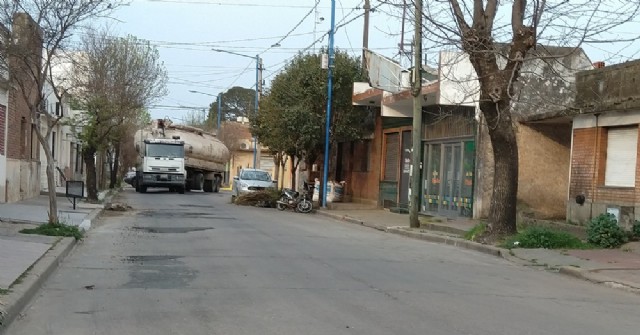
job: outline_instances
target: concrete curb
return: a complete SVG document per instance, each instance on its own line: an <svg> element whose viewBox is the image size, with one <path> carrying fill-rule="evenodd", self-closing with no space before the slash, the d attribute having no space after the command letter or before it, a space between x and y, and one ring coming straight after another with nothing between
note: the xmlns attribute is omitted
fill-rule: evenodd
<svg viewBox="0 0 640 335"><path fill-rule="evenodd" d="M376 227L371 225L367 225L364 221L351 217L347 215L341 215L333 213L328 212L323 210L317 210L316 212L317 214L332 218L338 220L367 226L373 228L378 228Z"/></svg>
<svg viewBox="0 0 640 335"><path fill-rule="evenodd" d="M506 250L488 245L481 244L463 239L449 236L432 234L425 232L414 232L399 228L392 227L387 229L388 232L404 236L427 241L432 242L445 244L472 250L495 256L505 258L502 253L509 253Z"/></svg>
<svg viewBox="0 0 640 335"><path fill-rule="evenodd" d="M390 227L382 228L377 226L371 225L366 222L345 215L341 215L319 210L318 214L338 220L357 224L383 231L411 238L432 242L446 244L471 250L502 258L513 263L525 266L532 263L511 254L509 250L479 243L460 238L432 233L424 231L417 232L408 230L401 227ZM582 269L572 266L561 266L554 268L561 274L571 276L575 278L607 286L611 288L620 289L629 292L640 294L640 288L634 283L627 282L623 280L615 279L596 273L597 269ZM456 229L452 228L451 230L441 229L434 229L436 230L450 233L454 233ZM438 225L428 224L426 228L441 228Z"/></svg>
<svg viewBox="0 0 640 335"><path fill-rule="evenodd" d="M384 228L373 225L367 224L367 222L345 215L341 215L320 210L315 213L338 220L361 225L383 231L396 234L427 241L446 244L461 247L472 250L481 252L495 256L506 258L503 254L509 254L506 250L487 245L485 245L459 238L443 235L439 235L426 232L414 232L395 227L388 227ZM432 223L430 227L436 227Z"/></svg>
<svg viewBox="0 0 640 335"><path fill-rule="evenodd" d="M640 294L640 287L637 287L637 284L628 282L623 280L616 279L600 274L594 272L599 270L595 269L589 270L583 269L573 266L562 266L558 268L559 273L567 275L594 283L604 285L612 288L621 289L625 291L633 293Z"/></svg>
<svg viewBox="0 0 640 335"><path fill-rule="evenodd" d="M67 255L69 254L76 244L76 239L68 237L60 240L26 271L26 275L22 278L21 282L12 286L8 295L3 297L3 305L0 311L0 334L4 334L4 332L12 321L16 319L38 292L43 284L57 268Z"/></svg>
<svg viewBox="0 0 640 335"><path fill-rule="evenodd" d="M92 222L101 214L104 208L98 208L94 209L85 217L81 223L78 228L84 231L88 231L91 227L92 226Z"/></svg>

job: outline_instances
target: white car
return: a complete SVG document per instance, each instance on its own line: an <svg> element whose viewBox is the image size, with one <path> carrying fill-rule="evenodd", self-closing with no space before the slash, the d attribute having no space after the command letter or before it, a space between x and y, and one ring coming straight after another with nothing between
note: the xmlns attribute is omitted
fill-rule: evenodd
<svg viewBox="0 0 640 335"><path fill-rule="evenodd" d="M234 196L239 196L251 192L263 190L270 188L275 188L275 183L272 179L268 171L257 169L242 169L239 174L233 178L233 183L232 187Z"/></svg>

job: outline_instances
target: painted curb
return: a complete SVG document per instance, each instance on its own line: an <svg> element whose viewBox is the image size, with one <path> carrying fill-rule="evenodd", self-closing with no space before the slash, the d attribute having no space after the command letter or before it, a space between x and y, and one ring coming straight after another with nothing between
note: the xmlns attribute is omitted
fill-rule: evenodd
<svg viewBox="0 0 640 335"><path fill-rule="evenodd" d="M60 240L50 249L28 270L21 282L11 287L11 291L8 295L3 297L4 306L1 311L0 320L0 334L4 334L4 332L8 327L20 314L32 300L44 283L64 259L71 251L77 243L74 238L68 237Z"/></svg>
<svg viewBox="0 0 640 335"><path fill-rule="evenodd" d="M95 208L85 217L79 226L80 229L86 232L87 231L91 228L92 224L92 223L102 212L104 208Z"/></svg>

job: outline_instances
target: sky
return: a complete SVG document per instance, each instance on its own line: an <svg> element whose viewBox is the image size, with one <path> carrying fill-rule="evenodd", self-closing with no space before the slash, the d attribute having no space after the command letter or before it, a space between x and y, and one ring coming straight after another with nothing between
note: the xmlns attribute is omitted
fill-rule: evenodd
<svg viewBox="0 0 640 335"><path fill-rule="evenodd" d="M180 123L195 113L203 113L219 94L234 86L254 89L256 79L256 54L262 59L264 81L268 87L271 78L279 72L287 62L300 51L307 52L319 49L328 45L327 33L330 29L330 0L129 0L129 4L118 9L105 21L116 34L123 36L129 34L150 41L158 50L168 72L168 95L149 108L152 118L168 118ZM401 10L380 0L371 0L371 6L377 9L370 14L369 49L398 61L408 67L409 59L400 55L398 46L401 41ZM356 56L362 53L364 0L336 0L336 25L340 26L335 34L335 46ZM585 51L592 61L607 60L608 64L627 59L620 53L636 56L639 45L613 47L609 45L584 45ZM428 63L437 63L437 50L430 49L425 52ZM413 32L410 22L406 22L405 43L409 43ZM242 56L211 50L216 49L244 55Z"/></svg>
<svg viewBox="0 0 640 335"><path fill-rule="evenodd" d="M240 86L253 89L255 85L256 67L255 57L259 54L263 64L263 77L266 84L282 69L283 65L301 50L314 51L314 40L320 40L315 45L316 50L328 45L327 33L330 28L330 1L324 0L314 9L316 0L133 0L130 5L122 7L112 14L109 25L120 35L130 34L151 41L158 49L169 74L168 95L149 109L153 118L167 117L174 119L186 118L189 113L200 112L216 99L216 95L234 86ZM362 53L363 17L363 0L336 0L336 24L354 20L336 31L335 46L358 56ZM378 52L389 54L397 53L398 40L381 31L397 32L400 25L380 20L383 13L371 13L370 42ZM218 49L245 55L239 56L211 50ZM196 91L203 93L190 93Z"/></svg>

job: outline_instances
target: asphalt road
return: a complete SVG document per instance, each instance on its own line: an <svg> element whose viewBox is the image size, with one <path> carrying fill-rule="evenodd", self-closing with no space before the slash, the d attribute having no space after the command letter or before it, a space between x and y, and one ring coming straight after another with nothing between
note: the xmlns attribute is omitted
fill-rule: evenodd
<svg viewBox="0 0 640 335"><path fill-rule="evenodd" d="M135 210L105 216L49 280L23 316L12 324L6 333L14 335L55 334L75 335L100 334L265 334L293 335L362 334L487 334L585 335L590 334L638 334L640 330L640 297L545 271L519 266L494 257L449 246L410 239L351 224L341 223L319 216L231 205L229 194L190 193L183 195L164 193L137 194L129 188L122 194Z"/></svg>

